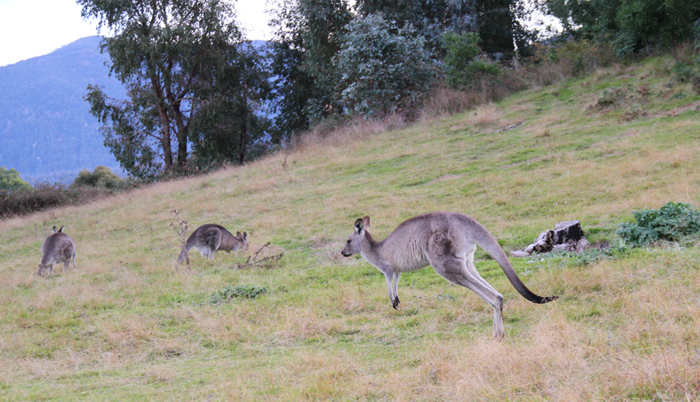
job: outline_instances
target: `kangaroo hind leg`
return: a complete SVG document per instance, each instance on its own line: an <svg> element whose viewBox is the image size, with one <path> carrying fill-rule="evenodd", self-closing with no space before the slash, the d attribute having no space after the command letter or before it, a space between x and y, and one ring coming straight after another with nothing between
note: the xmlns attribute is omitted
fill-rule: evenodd
<svg viewBox="0 0 700 402"><path fill-rule="evenodd" d="M434 253L429 253L429 261L437 273L452 283L468 288L474 292L490 305L494 309L493 328L495 338L500 339L504 337L504 331L502 315L503 299L502 295L496 291L481 278L473 275L467 267L465 259L453 256L437 255Z"/></svg>

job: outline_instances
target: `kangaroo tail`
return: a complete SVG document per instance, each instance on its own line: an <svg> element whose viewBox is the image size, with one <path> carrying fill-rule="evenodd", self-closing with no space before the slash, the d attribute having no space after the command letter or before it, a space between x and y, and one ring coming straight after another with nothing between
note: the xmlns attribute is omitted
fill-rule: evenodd
<svg viewBox="0 0 700 402"><path fill-rule="evenodd" d="M559 296L551 296L543 297L534 293L526 287L514 270L507 256L494 237L478 222L473 222L481 228L477 231L477 235L471 239L480 246L492 257L496 260L515 289L525 298L531 302L541 304L550 302L557 299Z"/></svg>

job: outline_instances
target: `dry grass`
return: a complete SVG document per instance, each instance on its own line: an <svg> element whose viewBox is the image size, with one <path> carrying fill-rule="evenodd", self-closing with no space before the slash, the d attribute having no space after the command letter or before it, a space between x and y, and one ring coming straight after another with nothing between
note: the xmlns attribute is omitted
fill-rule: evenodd
<svg viewBox="0 0 700 402"><path fill-rule="evenodd" d="M145 188L84 206L58 209L0 222L0 395L3 400L414 400L436 401L501 400L695 400L700 399L700 269L698 248L637 250L618 260L576 266L560 260L512 261L527 286L539 293L560 295L556 303L535 306L518 296L495 263L478 254L477 268L504 296L505 341L491 340L492 312L478 296L449 284L429 269L401 276L401 309L394 312L387 299L383 277L361 259L342 259L338 254L355 218L371 214L373 235L381 239L406 217L433 210L465 211L486 225L506 249L519 249L558 221L580 219L591 240L615 240L616 225L631 218L631 211L672 201L700 204L699 125L692 109L669 117L655 114L697 102L692 96L668 106L664 97L649 96L648 117L623 122L611 111L586 110L588 100L601 96L599 91L575 81L528 92L450 118L426 119L413 126L365 122L343 132L311 134L286 152L240 167ZM248 255L219 253L213 263L192 252L190 270L175 267L181 241L171 225L173 208L194 228L209 221L249 233L250 251L270 242L269 254L286 253L272 268L232 269ZM47 279L34 277L41 243L54 224L64 224L78 247L77 269ZM269 292L258 299L209 304L212 293L229 285L263 285ZM655 91L668 82L647 67L623 72ZM617 71L610 70L598 76L616 86ZM504 132L500 130L513 123L523 123Z"/></svg>

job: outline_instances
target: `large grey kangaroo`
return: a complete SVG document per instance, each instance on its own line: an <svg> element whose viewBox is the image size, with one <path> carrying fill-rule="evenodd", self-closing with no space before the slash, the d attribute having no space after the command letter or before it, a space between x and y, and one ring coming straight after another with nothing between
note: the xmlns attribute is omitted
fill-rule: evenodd
<svg viewBox="0 0 700 402"><path fill-rule="evenodd" d="M384 241L377 241L369 234L370 222L369 216L357 220L354 225L354 232L349 237L341 254L346 257L359 253L371 264L385 275L389 296L395 310L399 304L397 289L399 278L402 272L415 271L431 265L436 272L452 283L465 287L473 291L494 308L494 337L499 339L504 337L502 313L503 301L502 295L483 279L476 270L474 264L474 253L478 244L497 261L516 290L528 300L534 303L545 303L555 300L558 296L544 297L536 295L527 288L517 275L504 252L495 239L484 226L465 214L446 212L436 212L417 216L404 221Z"/></svg>
<svg viewBox="0 0 700 402"><path fill-rule="evenodd" d="M54 225L53 229L54 233L46 238L41 247L42 255L42 259L36 275L43 276L53 274L53 264L63 262L64 264L63 273L67 272L72 258L74 269L76 266L75 261L76 253L74 243L70 237L63 232L63 225L58 231Z"/></svg>
<svg viewBox="0 0 700 402"><path fill-rule="evenodd" d="M236 252L240 249L246 250L248 247L247 232L239 233L235 236L222 226L215 224L206 224L197 228L188 238L177 260L178 264L182 263L187 257L189 250L194 246L208 260L213 260L216 252L220 250L229 252L232 251Z"/></svg>

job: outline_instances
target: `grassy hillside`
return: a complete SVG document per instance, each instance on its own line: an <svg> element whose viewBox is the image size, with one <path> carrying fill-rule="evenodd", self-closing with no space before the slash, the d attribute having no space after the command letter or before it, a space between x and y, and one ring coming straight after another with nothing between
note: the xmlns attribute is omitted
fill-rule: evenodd
<svg viewBox="0 0 700 402"><path fill-rule="evenodd" d="M513 289L496 263L478 252L477 270L504 295L505 341L492 340L492 309L474 293L450 284L429 269L403 275L399 288L402 302L399 312L390 307L383 276L360 258L343 259L339 253L356 217L371 215L373 235L381 240L406 218L428 211L448 210L468 213L486 226L507 250L521 249L558 221L580 219L591 241L616 241L615 229L639 208L657 208L669 201L700 203L700 99L687 85L671 84L670 60L657 58L639 66L612 68L586 78L525 92L474 111L380 134L309 141L295 151L203 177L162 184L91 204L0 222L0 400L280 400L436 400L697 400L700 396L700 246L636 249L619 259L584 265L565 259L512 259L524 282L539 295L559 294L558 301L541 306L527 302ZM251 234L248 254L218 254L212 263L193 251L190 271L173 264L180 250L173 209L194 228L210 221ZM32 277L40 258L40 246L53 225L64 225L78 247L78 269L47 279ZM259 297L211 304L213 292L240 285L264 286L268 292ZM262 255L286 254L270 267L236 267L267 241L272 244Z"/></svg>

